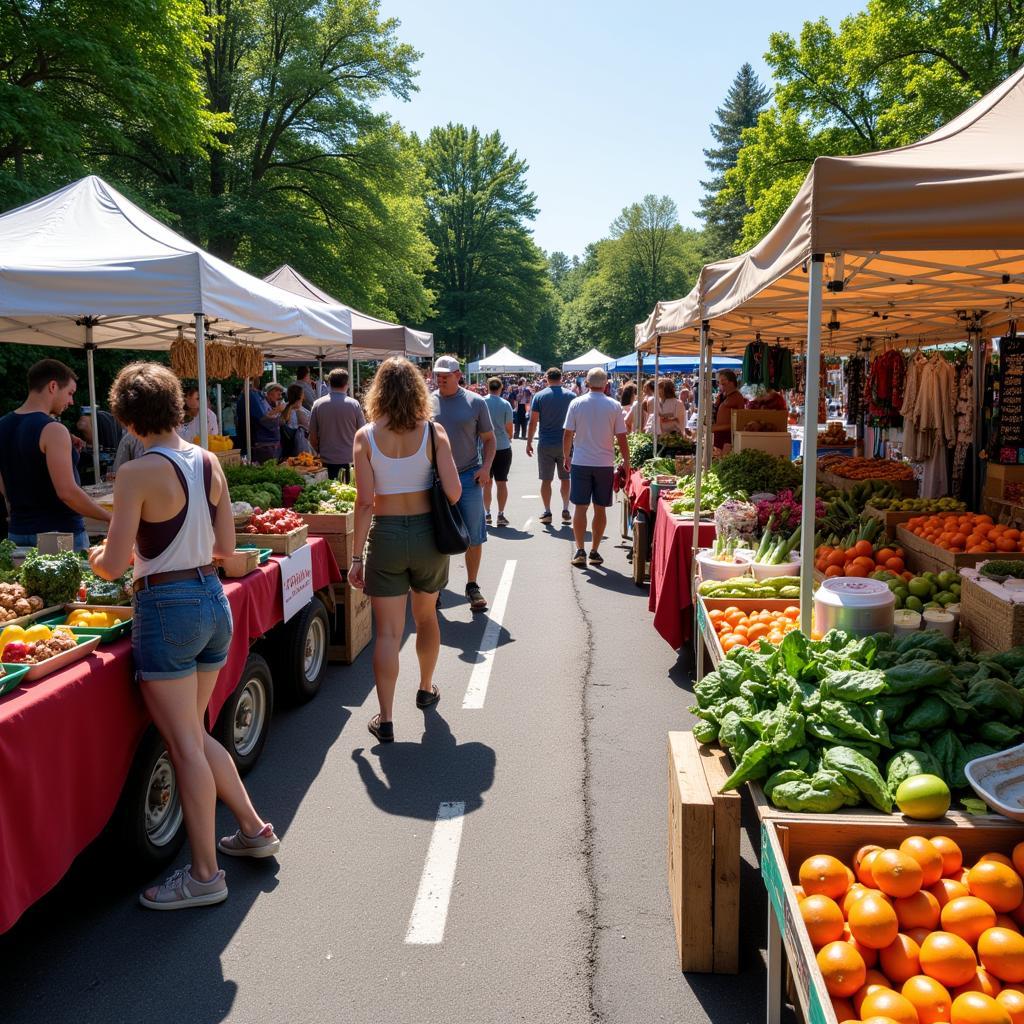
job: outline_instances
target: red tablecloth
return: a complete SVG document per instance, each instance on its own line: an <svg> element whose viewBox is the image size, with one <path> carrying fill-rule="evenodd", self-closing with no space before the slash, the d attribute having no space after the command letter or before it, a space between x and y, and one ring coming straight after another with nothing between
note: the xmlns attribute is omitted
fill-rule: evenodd
<svg viewBox="0 0 1024 1024"><path fill-rule="evenodd" d="M77 855L102 831L114 809L149 718L134 682L130 638L100 648L88 657L37 682L20 687L0 699L0 933L10 928L25 910L58 882ZM282 618L279 565L272 559L256 573L224 583L234 618L234 633L228 659L210 703L211 723L237 684L251 644ZM319 589L341 578L329 546L321 538L310 538L315 587Z"/></svg>
<svg viewBox="0 0 1024 1024"><path fill-rule="evenodd" d="M629 500L631 511L635 512L639 510L651 512L650 497L650 484L642 475L639 470L632 470L626 482L625 491Z"/></svg>
<svg viewBox="0 0 1024 1024"><path fill-rule="evenodd" d="M692 636L692 597L690 588L693 538L693 517L680 518L671 514L668 504L663 502L655 519L650 577L649 609L654 613L654 625L659 634L675 649L679 648ZM709 546L714 540L716 531L713 524L701 524L698 539L701 546Z"/></svg>

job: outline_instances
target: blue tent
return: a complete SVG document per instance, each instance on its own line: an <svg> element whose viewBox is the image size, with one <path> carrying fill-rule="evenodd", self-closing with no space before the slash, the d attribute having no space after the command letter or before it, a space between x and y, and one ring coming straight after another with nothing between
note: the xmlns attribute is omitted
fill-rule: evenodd
<svg viewBox="0 0 1024 1024"><path fill-rule="evenodd" d="M688 372L696 372L699 368L699 356L661 356L659 363L660 370L667 373ZM634 352L606 364L610 373L635 373L637 368L636 352ZM724 356L713 356L712 363L715 370L730 368L738 370L742 367L742 359ZM654 374L655 359L652 353L646 353L643 364L645 373Z"/></svg>

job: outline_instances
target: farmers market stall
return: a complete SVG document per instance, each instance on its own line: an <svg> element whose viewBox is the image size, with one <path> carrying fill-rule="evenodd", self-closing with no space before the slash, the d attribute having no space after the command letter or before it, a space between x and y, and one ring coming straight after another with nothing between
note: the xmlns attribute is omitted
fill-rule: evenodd
<svg viewBox="0 0 1024 1024"><path fill-rule="evenodd" d="M0 778L0 834L0 933L11 927L25 909L57 883L78 854L99 834L111 817L149 719L134 681L130 638L99 647L85 658L36 682L20 685L0 699ZM208 721L212 725L237 685L252 644L283 619L281 566L274 558L242 579L224 581L224 589L232 609L234 631L228 658L210 702ZM325 542L313 540L309 542L314 590L320 590L342 579Z"/></svg>

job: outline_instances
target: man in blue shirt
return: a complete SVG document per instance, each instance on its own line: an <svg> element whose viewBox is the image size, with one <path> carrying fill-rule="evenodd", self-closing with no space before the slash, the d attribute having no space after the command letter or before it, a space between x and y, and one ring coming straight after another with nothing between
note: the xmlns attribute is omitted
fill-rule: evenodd
<svg viewBox="0 0 1024 1024"><path fill-rule="evenodd" d="M546 372L548 386L533 397L526 449L527 456L533 457L533 440L539 429L538 448L538 468L543 511L539 521L545 525L552 524L551 500L552 482L556 470L559 477L563 507L562 514L562 524L569 524L572 518L569 511L569 472L565 469L562 450L563 429L568 408L575 395L561 386L562 374L560 369L553 367Z"/></svg>
<svg viewBox="0 0 1024 1024"><path fill-rule="evenodd" d="M252 441L252 462L257 464L281 457L281 417L287 404L282 401L283 387L275 382L266 388L266 399L258 389L258 377L250 384L249 425ZM245 424L244 393L236 401L236 420L238 424ZM245 425L239 428L239 441L244 451L246 447Z"/></svg>

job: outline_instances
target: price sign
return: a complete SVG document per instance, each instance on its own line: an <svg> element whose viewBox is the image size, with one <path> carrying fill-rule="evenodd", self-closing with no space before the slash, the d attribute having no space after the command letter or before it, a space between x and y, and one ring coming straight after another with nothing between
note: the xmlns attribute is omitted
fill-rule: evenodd
<svg viewBox="0 0 1024 1024"><path fill-rule="evenodd" d="M287 622L299 611L309 603L313 596L313 581L311 551L309 544L304 544L289 556L278 559L281 572L281 578L283 609L283 621Z"/></svg>
<svg viewBox="0 0 1024 1024"><path fill-rule="evenodd" d="M1020 449L1024 447L1024 338L1003 339L1000 344L999 428L999 462L1016 463L1020 461Z"/></svg>

